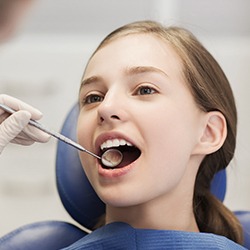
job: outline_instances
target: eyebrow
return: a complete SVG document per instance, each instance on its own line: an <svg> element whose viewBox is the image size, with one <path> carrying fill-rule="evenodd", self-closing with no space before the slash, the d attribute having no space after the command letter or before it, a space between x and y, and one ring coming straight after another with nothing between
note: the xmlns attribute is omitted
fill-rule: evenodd
<svg viewBox="0 0 250 250"><path fill-rule="evenodd" d="M134 67L130 67L125 70L125 74L128 75L134 75L146 73L159 73L165 76L165 77L169 77L166 72L158 68L151 66L138 66ZM92 76L90 77L85 79L81 82L80 89L85 85L87 85L91 84L95 82L101 81L103 78L99 76Z"/></svg>
<svg viewBox="0 0 250 250"><path fill-rule="evenodd" d="M97 76L92 76L83 80L82 81L80 87L80 91L81 89L84 85L88 85L92 83L97 82L103 79L101 78L103 77Z"/></svg>
<svg viewBox="0 0 250 250"><path fill-rule="evenodd" d="M138 66L129 68L126 70L126 74L131 75L146 73L159 73L165 76L166 77L168 77L167 73L164 71L158 68L151 66Z"/></svg>

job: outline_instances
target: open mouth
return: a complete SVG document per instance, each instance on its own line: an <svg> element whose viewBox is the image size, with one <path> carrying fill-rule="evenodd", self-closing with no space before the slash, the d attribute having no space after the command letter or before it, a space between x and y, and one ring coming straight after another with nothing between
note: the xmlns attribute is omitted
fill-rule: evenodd
<svg viewBox="0 0 250 250"><path fill-rule="evenodd" d="M112 167L104 165L103 162L100 161L101 165L104 169L115 169L124 167L130 164L136 160L137 159L138 159L141 154L141 153L140 149L128 142L123 139L116 139L112 140L109 140L105 142L101 145L101 150L100 155L102 155L108 150L112 149L119 150L123 156L122 161L116 166Z"/></svg>

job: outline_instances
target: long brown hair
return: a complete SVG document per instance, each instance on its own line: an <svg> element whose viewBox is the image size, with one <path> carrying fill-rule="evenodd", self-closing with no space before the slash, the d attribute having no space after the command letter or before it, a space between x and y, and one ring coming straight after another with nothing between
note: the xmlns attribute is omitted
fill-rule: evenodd
<svg viewBox="0 0 250 250"><path fill-rule="evenodd" d="M139 21L121 27L109 34L101 43L93 54L116 38L132 34L145 33L154 35L167 42L177 53L182 61L184 78L196 102L200 109L206 112L213 111L220 111L224 116L227 123L227 136L223 145L219 150L206 156L201 164L196 178L193 201L193 208L196 220L199 227L200 231L213 233L225 236L238 243L242 243L243 239L242 229L239 222L232 212L228 209L215 197L210 193L210 184L215 174L220 170L226 168L233 157L235 149L236 141L237 113L233 94L229 83L224 73L218 63L196 38L193 34L185 29L178 27L165 27L156 22L150 21Z"/></svg>

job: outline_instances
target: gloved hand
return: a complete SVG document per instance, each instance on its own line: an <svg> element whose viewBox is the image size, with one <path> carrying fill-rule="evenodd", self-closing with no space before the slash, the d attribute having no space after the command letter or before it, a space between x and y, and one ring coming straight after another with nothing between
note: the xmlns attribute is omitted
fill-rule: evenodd
<svg viewBox="0 0 250 250"><path fill-rule="evenodd" d="M15 110L18 110L14 114L10 115L6 112L0 108L0 154L8 143L11 142L18 144L25 145L30 145L36 142L46 142L49 140L50 136L47 134L32 126L27 126L30 119L38 120L42 117L42 113L38 110L27 104L13 97L6 95L0 94L0 103L4 104L10 107Z"/></svg>

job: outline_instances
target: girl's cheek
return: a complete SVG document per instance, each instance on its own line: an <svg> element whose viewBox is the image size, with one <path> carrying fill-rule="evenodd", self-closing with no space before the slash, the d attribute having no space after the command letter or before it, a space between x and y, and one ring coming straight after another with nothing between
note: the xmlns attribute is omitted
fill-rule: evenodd
<svg viewBox="0 0 250 250"><path fill-rule="evenodd" d="M91 143L91 137L90 139L91 131L90 132L91 125L89 120L88 122L88 118L87 118L82 115L80 116L79 117L77 127L77 138L79 143L83 146L88 147Z"/></svg>
<svg viewBox="0 0 250 250"><path fill-rule="evenodd" d="M84 129L83 124L81 120L81 117L79 117L77 127L77 138L79 143L82 144L83 139L84 137L84 133L83 135Z"/></svg>

